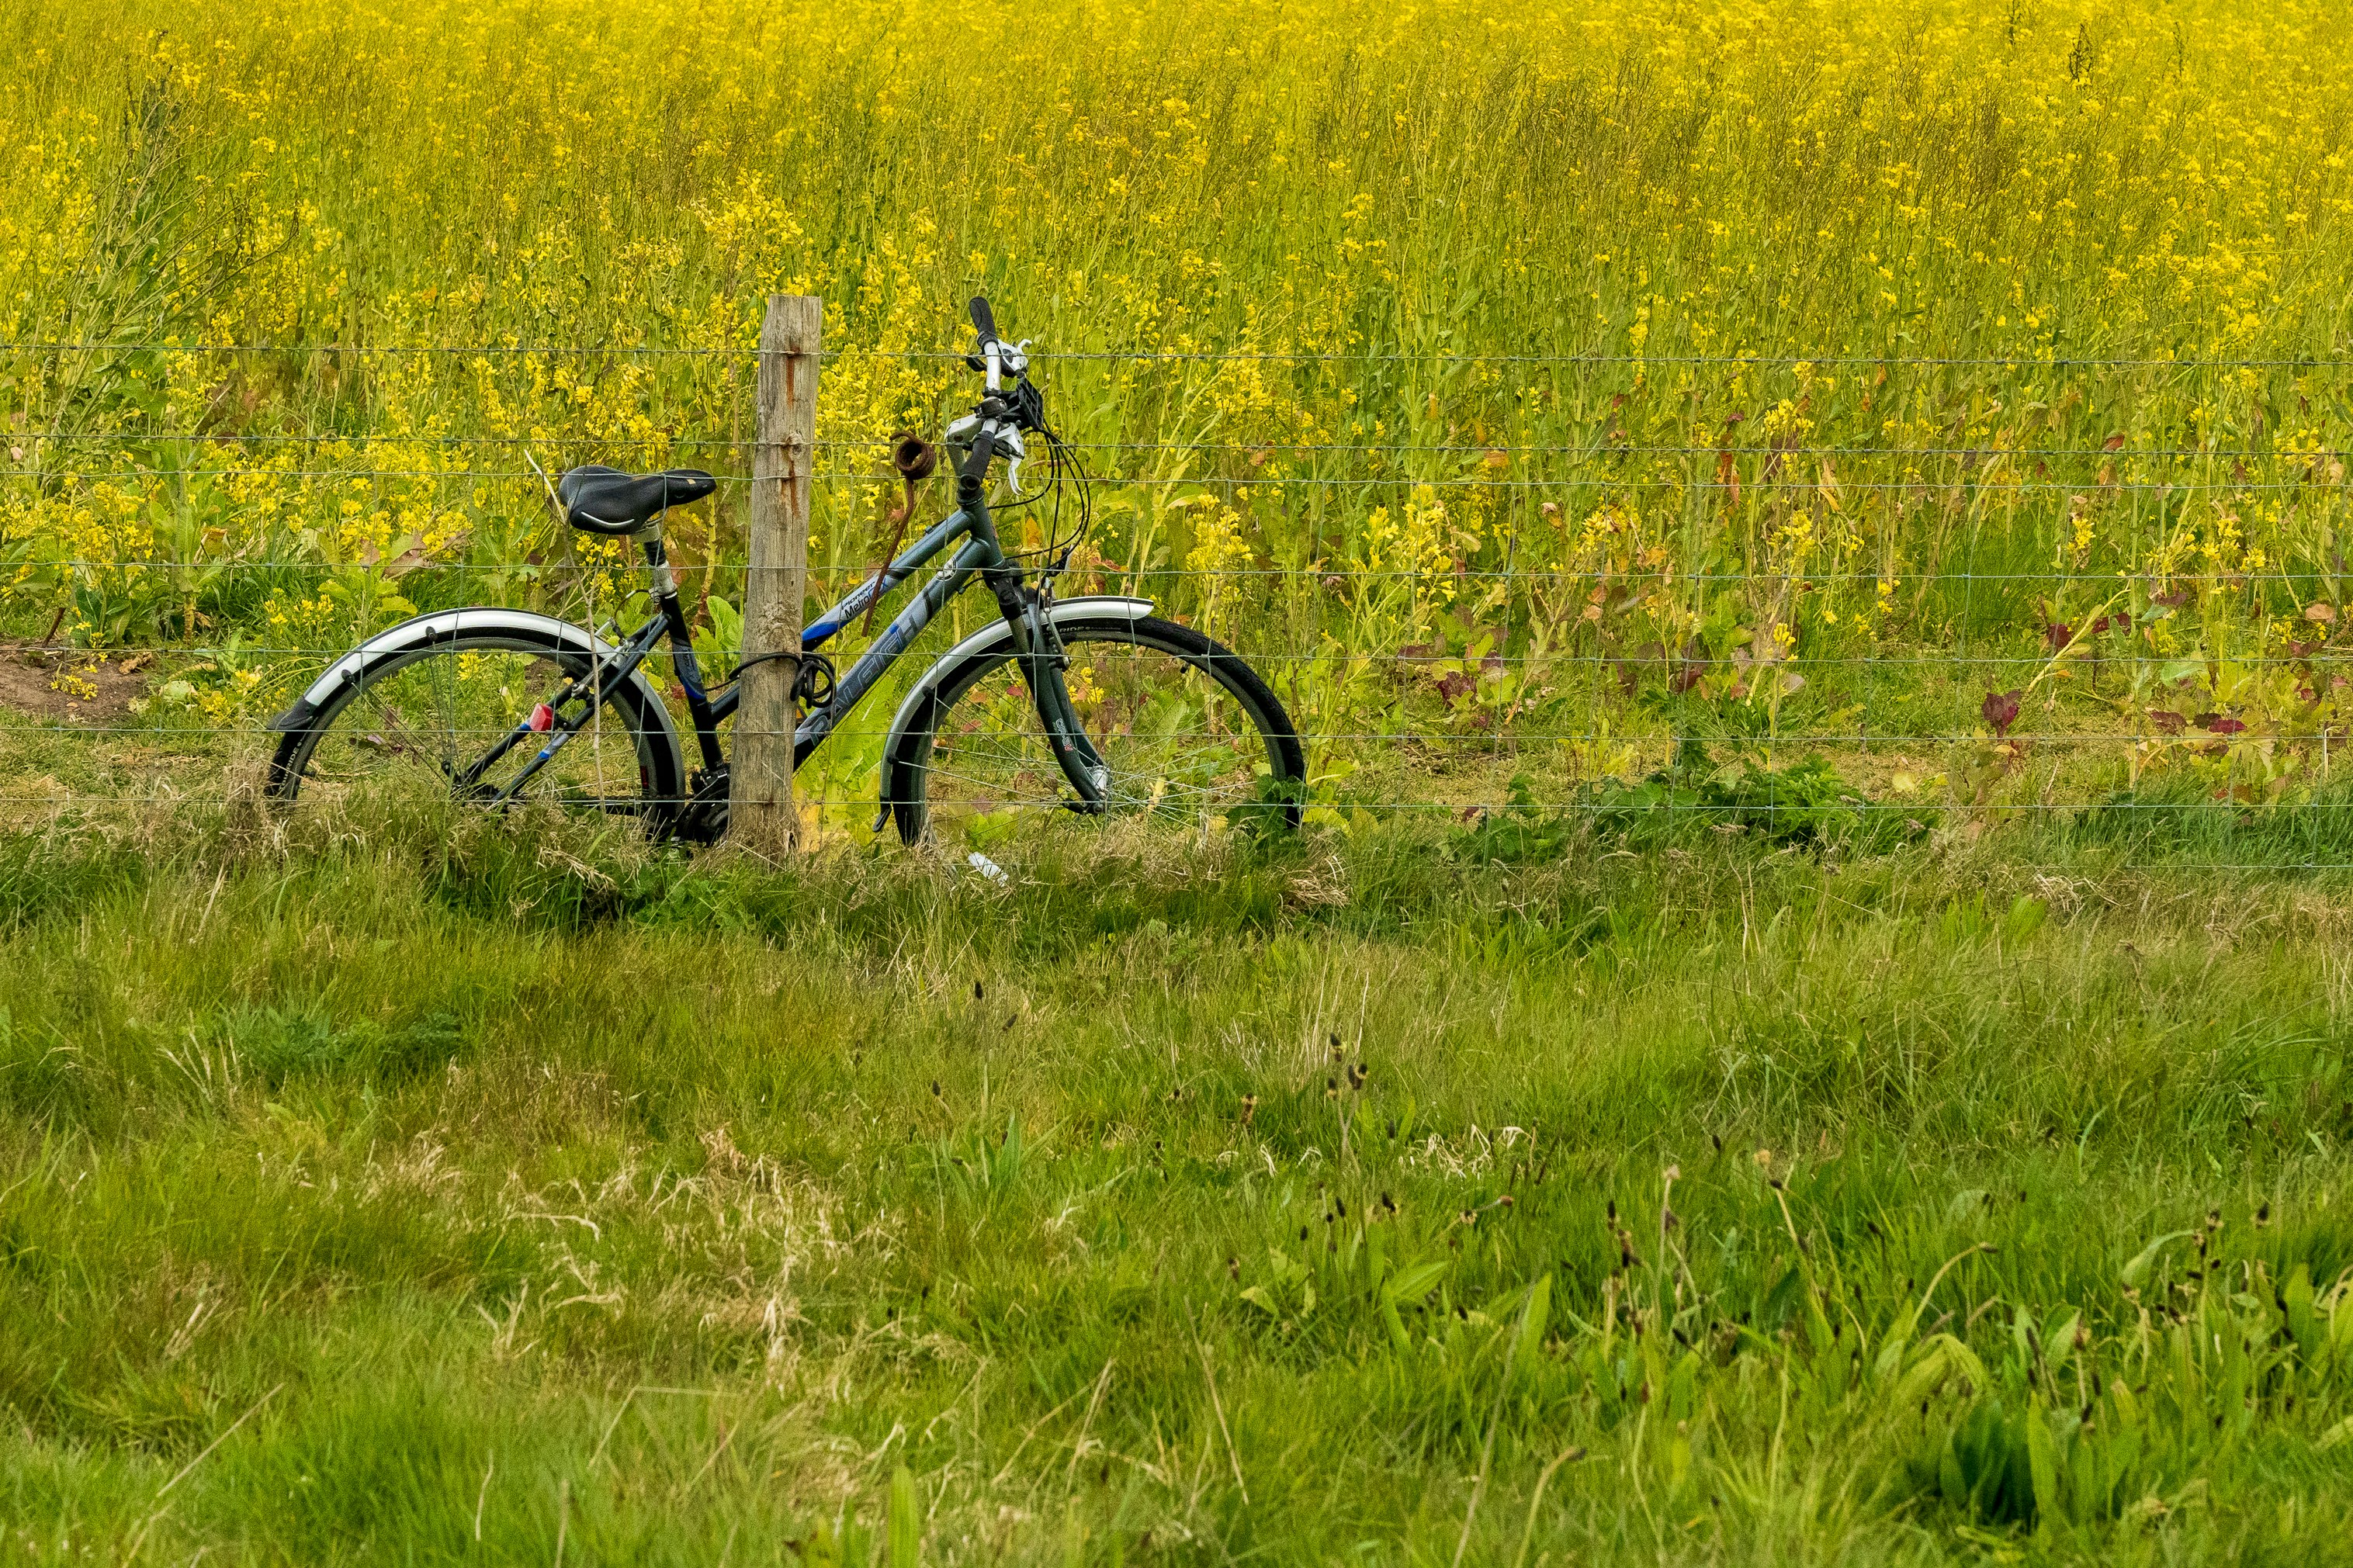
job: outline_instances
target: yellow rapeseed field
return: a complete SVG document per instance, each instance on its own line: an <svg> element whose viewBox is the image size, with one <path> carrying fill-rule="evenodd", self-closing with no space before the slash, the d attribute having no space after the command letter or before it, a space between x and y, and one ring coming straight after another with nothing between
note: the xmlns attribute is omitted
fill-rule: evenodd
<svg viewBox="0 0 2353 1568"><path fill-rule="evenodd" d="M1700 3L1067 5L258 0L17 0L0 19L0 625L99 651L160 645L189 650L147 709L156 721L245 722L329 650L419 605L498 599L626 616L625 575L552 525L524 462L691 463L738 476L762 297L807 290L826 300L817 593L858 572L889 502L882 440L902 424L932 430L970 394L954 350L969 293L1041 349L1040 381L1104 482L1081 582L1137 584L1260 658L1315 736L1321 789L1388 765L1384 734L1453 735L1567 780L1650 765L1679 732L1878 743L1879 783L1975 805L2172 770L2251 802L2304 788L2329 765L2348 421L2344 374L2353 12L2322 2ZM681 537L713 633L726 626L744 509L735 485Z"/></svg>

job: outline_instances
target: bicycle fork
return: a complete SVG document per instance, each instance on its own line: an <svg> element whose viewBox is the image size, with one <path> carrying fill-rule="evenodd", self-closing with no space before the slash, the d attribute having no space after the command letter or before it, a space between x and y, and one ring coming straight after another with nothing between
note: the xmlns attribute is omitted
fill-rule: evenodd
<svg viewBox="0 0 2353 1568"><path fill-rule="evenodd" d="M1071 700L1063 676L1071 662L1050 619L1051 588L1050 578L1034 593L1024 593L1018 570L1007 565L986 574L1015 637L1015 660L1022 674L1057 764L1080 797L1073 809L1091 814L1102 812L1111 794L1109 767L1090 740Z"/></svg>

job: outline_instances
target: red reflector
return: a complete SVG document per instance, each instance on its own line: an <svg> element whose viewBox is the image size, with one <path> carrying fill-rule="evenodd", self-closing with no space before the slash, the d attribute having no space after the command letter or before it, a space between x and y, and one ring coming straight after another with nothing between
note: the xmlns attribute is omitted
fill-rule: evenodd
<svg viewBox="0 0 2353 1568"><path fill-rule="evenodd" d="M535 732L545 732L552 729L554 717L552 708L548 704L543 703L535 706L529 721L529 729Z"/></svg>

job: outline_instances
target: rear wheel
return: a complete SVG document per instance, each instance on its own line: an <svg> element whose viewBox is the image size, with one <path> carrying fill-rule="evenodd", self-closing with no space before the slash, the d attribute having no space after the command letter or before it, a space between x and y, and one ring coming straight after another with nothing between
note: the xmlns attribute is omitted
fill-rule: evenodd
<svg viewBox="0 0 2353 1568"><path fill-rule="evenodd" d="M270 766L269 794L306 805L375 810L410 801L455 798L490 805L501 799L638 816L658 835L666 829L681 794L674 742L659 719L644 709L651 700L633 682L610 688L586 724L545 763L525 775L546 737L528 734L485 767L483 759L590 666L582 650L522 629L485 630L419 649L387 655L325 700L306 727L284 734Z"/></svg>
<svg viewBox="0 0 2353 1568"><path fill-rule="evenodd" d="M1304 777L1303 752L1288 715L1265 682L1240 657L1195 629L1155 617L1105 618L1066 622L1058 628L1069 659L1064 682L1086 732L1110 771L1105 814L1189 824L1248 815L1295 827ZM1008 650L973 655L940 680L928 724L909 734L890 769L894 814L909 844L931 834L987 838L1028 814L1077 808L1079 800L1054 760L1032 700Z"/></svg>

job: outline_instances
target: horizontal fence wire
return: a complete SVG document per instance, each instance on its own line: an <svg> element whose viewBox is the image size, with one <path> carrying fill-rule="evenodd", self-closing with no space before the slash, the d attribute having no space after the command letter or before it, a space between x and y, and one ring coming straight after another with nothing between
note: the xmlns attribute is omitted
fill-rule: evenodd
<svg viewBox="0 0 2353 1568"><path fill-rule="evenodd" d="M2049 354L1945 356L1900 353L1667 354L1573 351L1548 353L1466 353L1451 349L1265 350L1032 350L1027 357L1033 366L1061 363L1440 363L1462 364L1651 365L1738 367L1896 365L1937 368L2179 369L2202 371L2253 369L2322 369L2344 364L2343 357L2187 357ZM754 362L757 348L616 345L315 344L26 342L0 344L0 353L170 353L186 355L288 354L684 358ZM971 353L959 349L895 350L849 344L818 352L819 361L866 355L920 363L965 363Z"/></svg>
<svg viewBox="0 0 2353 1568"><path fill-rule="evenodd" d="M1603 729L1580 731L1516 731L1507 737L1445 734L1429 731L1366 731L1356 733L1316 730L1309 738L1320 742L1374 742L1414 745L1432 751L1495 752L1528 744L1610 741L1623 737ZM1758 743L1799 753L1808 747L1841 746L1890 750L1964 743L1980 738L1976 731L1892 733L1858 731L1805 731ZM104 723L46 724L35 722L14 727L17 732L80 736L206 736L253 734L259 731L255 724L142 726ZM2008 736L2010 742L2084 745L2110 742L2116 737L2077 732L2014 731ZM2082 801L2057 804L2020 802L2018 809L2084 810ZM1502 797L1478 803L1500 808L1509 801ZM1378 802L1386 807L1401 804L1394 800ZM1351 796L1351 804L1369 804ZM485 734L503 735L504 729Z"/></svg>
<svg viewBox="0 0 2353 1568"><path fill-rule="evenodd" d="M1348 656L1409 670L1437 671L1466 663L1494 668L1538 665L1609 672L1630 665L1671 663L1667 654L1516 654L1451 655L1421 649L1367 649ZM151 661L164 651L177 657L212 658L239 656L314 659L324 665L350 651L349 647L294 647L260 642L231 644L174 643L162 649L113 650L102 655L79 651L68 645L20 641L10 651L59 659L135 658ZM1815 655L1759 664L1758 668L1882 668L1891 662L2010 668L2047 662L2049 655L2019 654L1920 653L1902 660L1878 655ZM1226 650L1255 665L1322 662L1333 657L1328 653L1256 646L1247 639L1236 639ZM2307 658L2291 655L2246 659L2250 668L2304 668ZM2112 658L2106 663L2158 662ZM887 624L887 616L877 616L877 629Z"/></svg>
<svg viewBox="0 0 2353 1568"><path fill-rule="evenodd" d="M1672 478L1598 477L1569 479L1425 478L1408 476L1365 476L1283 475L1225 481L1238 488L1273 488L1531 490L1553 489L1729 491L1735 487L1725 482ZM110 480L132 473L159 478L288 479L351 480L356 479L524 481L540 478L533 470L458 470L403 468L220 468L130 465L116 468L0 469L0 479ZM2232 480L2222 485L2189 485L2180 479L2118 479L2101 481L1991 481L1968 487L1997 493L2074 494L2095 489L2138 494L2190 489L2260 494L2347 489L2343 482ZM1936 483L1922 479L1874 481L1841 478L1835 483L1841 492L1883 494L1930 494L1960 487L1960 480ZM881 474L835 472L804 476L812 482L828 485L891 485L897 481ZM747 474L723 473L711 476L723 484L748 485L754 478ZM1116 485L1139 481L1106 474L1100 480ZM1207 480L1144 482L1203 484Z"/></svg>
<svg viewBox="0 0 2353 1568"><path fill-rule="evenodd" d="M1733 442L1671 445L1630 445L1612 442L1537 445L1486 444L1333 443L1176 441L1103 441L1066 438L1064 447L1082 451L1224 453L1274 457L1338 454L1575 457L1660 455L1693 457L1957 457L1969 458L2041 457L2223 458L2282 459L2277 451L2253 447L1994 447L1826 446L1799 443L1757 445ZM449 447L496 447L531 448L558 444L547 439L519 437L394 436L329 432L304 434L225 432L78 431L59 430L5 432L10 441L52 441L63 443L188 443L219 445L395 445ZM747 449L758 444L742 437L598 437L598 446ZM819 439L807 443L814 450L871 450L888 446L887 439Z"/></svg>
<svg viewBox="0 0 2353 1568"><path fill-rule="evenodd" d="M1435 576L1443 583L1552 584L1567 578L1593 579L1595 572L1567 569L1461 568L1434 574L1408 568L1377 568L1335 563L1317 568L1253 567L1132 567L1106 562L1090 569L1106 577L1322 583L1328 581L1427 581ZM341 565L375 565L376 562L334 562L305 557L173 561L160 558L102 558L62 556L48 563L60 567L137 570L161 574L201 571L331 571ZM1932 580L1955 583L2137 584L2148 586L2178 581L2179 574L2119 571L1945 574ZM612 564L579 562L501 563L419 560L404 570L436 573L512 574L526 565L541 570L613 569ZM1609 582L1656 585L1735 584L1753 581L1755 574L1716 571L1657 574L1635 571L1606 573ZM872 572L871 564L862 571L810 567L813 580L827 582L844 577L843 585ZM705 571L705 563L671 561L680 571ZM741 573L742 562L709 568Z"/></svg>
<svg viewBox="0 0 2353 1568"><path fill-rule="evenodd" d="M1819 756L1843 769L1844 803L1904 817L2215 824L2199 863L2215 869L2327 869L2353 866L2353 799L2331 793L2348 728L2334 703L2353 662L2334 640L2344 563L2314 553L2236 563L2190 554L2090 562L2063 526L2084 506L2183 510L2190 500L2334 519L2348 482L2336 448L2282 412L2215 424L2188 405L2103 416L2116 432L2009 427L1978 444L1952 438L1983 409L1936 405L1916 444L1852 429L1742 427L1745 416L1680 419L1677 441L1620 426L1606 398L1567 409L1558 376L1773 371L1968 372L1997 378L2157 372L2144 388L2253 371L2333 374L2343 360L2059 354L1465 353L1393 346L1304 351L1145 347L1031 353L1041 381L1058 366L1517 368L1556 402L1539 416L1499 414L1493 439L1430 424L1393 439L1354 432L1154 439L1145 431L1077 433L1062 449L1104 469L1099 480L1170 498L1152 526L1207 496L1246 508L1291 492L1357 514L1293 520L1296 565L1191 555L1082 559L1073 580L1154 599L1162 614L1215 632L1291 705L1309 750L1314 807L1471 822L1556 816L1623 829L1651 784L1660 811L1727 831L1780 832L1793 763ZM77 799L172 763L221 769L276 744L262 722L350 647L261 617L260 593L345 591L326 611L359 637L382 599L438 612L474 584L587 626L631 603L628 564L564 548L485 558L481 536L353 557L339 545L290 549L290 524L174 555L29 546L43 521L90 485L154 483L160 506L189 480L278 483L297 518L377 485L517 485L515 496L452 511L519 541L548 517L540 472L501 454L734 454L713 476L741 502L754 348L644 345L58 342L0 342L0 356L385 356L710 363L726 373L681 404L692 416L652 434L256 428L59 413L0 435L1 656L21 671L0 695L1 805L56 806L60 757L89 745ZM1663 569L1563 555L1569 520L1538 521L1546 495L1573 505L1681 507L1683 527L1774 497L1775 515L1920 500L1968 520L1933 560L1775 561L1754 538L1746 563L1690 559ZM818 438L820 512L839 536L829 563L812 563L812 610L870 575L862 493L896 500L880 431ZM1482 563L1425 541L1418 564L1385 563L1361 539L1373 507L1421 505L1501 508L1477 544L1504 557ZM2042 521L2048 569L1977 555L2003 502ZM870 752L927 643L840 725L841 750ZM801 799L852 816L875 806L818 753ZM961 364L957 349L883 350L852 342L818 356L828 363ZM676 561L690 597L741 584L742 560ZM1727 640L1721 605L1746 596L1754 640L1790 630L1791 646ZM144 624L92 633L114 600L145 594ZM1646 636L1625 607L1641 602L1690 612ZM2295 625L2221 648L2217 626ZM1161 742L1208 744L1224 732L1161 725ZM2256 834L2276 857L2225 854L2232 835ZM828 650L846 668L868 639L853 627ZM646 670L682 718L665 654ZM1826 622L1799 597L1840 605Z"/></svg>

